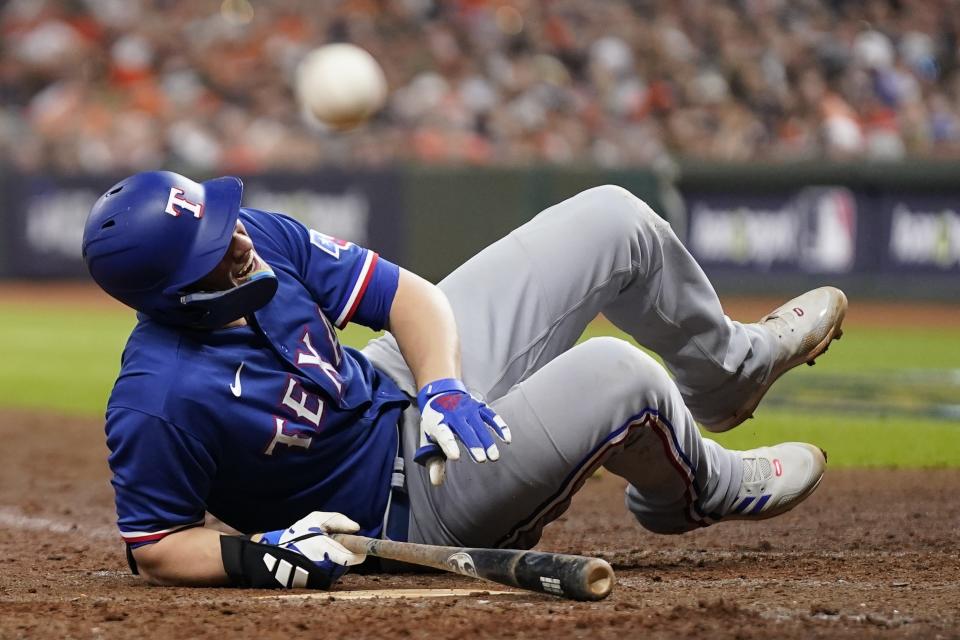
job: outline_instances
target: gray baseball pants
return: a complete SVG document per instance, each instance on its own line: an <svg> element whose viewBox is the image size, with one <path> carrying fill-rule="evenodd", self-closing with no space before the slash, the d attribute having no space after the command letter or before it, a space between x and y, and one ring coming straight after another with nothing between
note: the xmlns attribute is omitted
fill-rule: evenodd
<svg viewBox="0 0 960 640"><path fill-rule="evenodd" d="M625 503L643 527L659 533L679 533L713 523L730 509L741 482L742 468L738 455L702 438L694 422L729 416L769 373L773 345L766 331L727 319L709 281L666 223L640 199L620 187L601 185L551 207L468 261L439 284L452 305L462 341L462 377L470 391L490 404L513 430L513 444L499 444L501 460L477 465L465 453L459 461L447 463L445 484L431 487L425 469L411 461L418 444L419 416L415 405L404 414L403 445L411 507L409 541L449 545L531 547L539 540L543 527L565 511L573 494L600 465L629 481ZM366 346L364 354L412 396L416 385L390 333ZM622 340L602 337L574 345L587 325L599 313L661 357L672 375L643 351Z"/></svg>

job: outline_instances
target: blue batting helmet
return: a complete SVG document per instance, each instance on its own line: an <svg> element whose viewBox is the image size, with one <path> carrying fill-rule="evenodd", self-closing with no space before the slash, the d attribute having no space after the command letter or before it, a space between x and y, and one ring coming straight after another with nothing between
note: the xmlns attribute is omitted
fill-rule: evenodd
<svg viewBox="0 0 960 640"><path fill-rule="evenodd" d="M199 328L213 328L224 325L265 305L276 292L277 281L269 269L237 287L223 292L189 293L184 290L211 272L226 255L238 220L243 187L241 180L235 177L224 177L199 183L176 173L160 171L139 173L119 182L102 195L92 208L85 225L82 247L83 257L94 280L109 294L123 303L162 322Z"/></svg>

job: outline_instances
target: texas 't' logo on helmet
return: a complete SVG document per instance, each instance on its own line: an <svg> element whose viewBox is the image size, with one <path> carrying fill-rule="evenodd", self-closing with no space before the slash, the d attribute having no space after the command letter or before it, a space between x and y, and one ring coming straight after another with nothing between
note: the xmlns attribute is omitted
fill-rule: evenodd
<svg viewBox="0 0 960 640"><path fill-rule="evenodd" d="M204 203L193 202L183 197L184 190L177 187L171 187L165 209L165 213L169 214L175 217L179 217L184 209L192 213L194 218L198 219L202 217L204 212Z"/></svg>

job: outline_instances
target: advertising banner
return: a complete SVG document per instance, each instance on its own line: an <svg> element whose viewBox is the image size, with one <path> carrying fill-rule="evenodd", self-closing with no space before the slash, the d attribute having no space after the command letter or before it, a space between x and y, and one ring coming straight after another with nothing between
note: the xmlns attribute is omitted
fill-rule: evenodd
<svg viewBox="0 0 960 640"><path fill-rule="evenodd" d="M286 213L318 231L373 248L390 260L402 262L404 247L403 205L400 176L394 171L352 173L333 171L311 175L289 176L258 176L245 178L244 206ZM10 175L7 179L4 201L3 241L7 274L17 277L73 277L87 274L80 253L84 222L91 207L102 192L123 176L57 177L34 175Z"/></svg>
<svg viewBox="0 0 960 640"><path fill-rule="evenodd" d="M887 194L881 200L878 217L884 220L883 228L888 232L883 239L883 256L882 269L886 272L910 272L960 275L960 195L952 197L941 194Z"/></svg>
<svg viewBox="0 0 960 640"><path fill-rule="evenodd" d="M104 190L120 178L101 177L82 178L66 177L58 178L41 175L13 175L8 177L5 205L4 237L7 250L7 271L9 275L20 277L68 277L84 275L86 271L80 254L84 222L91 207Z"/></svg>
<svg viewBox="0 0 960 640"><path fill-rule="evenodd" d="M686 245L697 260L709 271L790 272L817 274L842 274L870 268L871 256L857 249L873 235L862 222L863 199L846 187L824 186L772 193L685 193L688 214Z"/></svg>

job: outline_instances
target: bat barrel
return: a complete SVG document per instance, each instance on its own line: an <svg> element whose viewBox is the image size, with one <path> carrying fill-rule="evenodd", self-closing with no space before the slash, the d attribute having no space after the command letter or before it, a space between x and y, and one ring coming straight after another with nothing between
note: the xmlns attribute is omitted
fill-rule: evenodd
<svg viewBox="0 0 960 640"><path fill-rule="evenodd" d="M572 599L593 601L603 599L609 595L616 580L612 567L602 559L568 555L536 552L526 552L518 558L513 572L514 584L521 587Z"/></svg>
<svg viewBox="0 0 960 640"><path fill-rule="evenodd" d="M599 600L605 598L610 594L615 583L615 576L612 568L609 563L602 559L592 558L584 570L585 575L587 600Z"/></svg>

